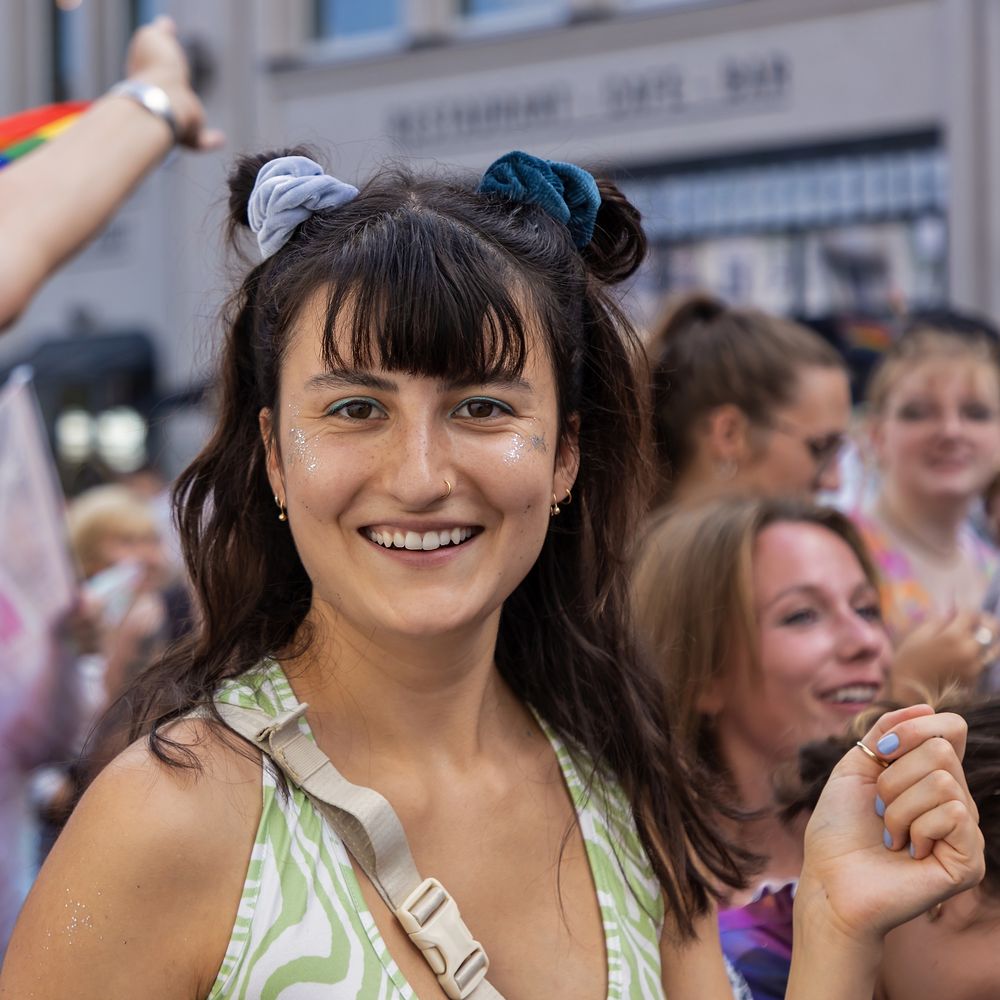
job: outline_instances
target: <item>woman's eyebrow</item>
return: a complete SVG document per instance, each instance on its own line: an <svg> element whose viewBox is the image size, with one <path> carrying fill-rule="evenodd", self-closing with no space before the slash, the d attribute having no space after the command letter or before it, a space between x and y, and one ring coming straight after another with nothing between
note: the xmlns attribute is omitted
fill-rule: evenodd
<svg viewBox="0 0 1000 1000"><path fill-rule="evenodd" d="M491 378L481 381L463 377L458 379L442 381L440 388L442 392L446 392L482 386L506 390L533 392L533 385L525 379L518 377L507 377Z"/></svg>
<svg viewBox="0 0 1000 1000"><path fill-rule="evenodd" d="M362 387L387 392L393 392L397 390L396 383L367 371L352 369L335 369L319 373L309 378L305 384L305 390L341 389Z"/></svg>

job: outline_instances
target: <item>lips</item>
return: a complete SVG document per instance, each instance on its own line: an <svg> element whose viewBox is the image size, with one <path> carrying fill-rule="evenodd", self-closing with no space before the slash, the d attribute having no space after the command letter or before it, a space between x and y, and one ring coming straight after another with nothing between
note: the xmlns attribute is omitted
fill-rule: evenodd
<svg viewBox="0 0 1000 1000"><path fill-rule="evenodd" d="M425 530L405 529L393 526L375 526L363 528L363 534L374 543L388 549L416 551L431 551L444 547L456 547L466 542L480 530L473 526L456 525L456 526Z"/></svg>

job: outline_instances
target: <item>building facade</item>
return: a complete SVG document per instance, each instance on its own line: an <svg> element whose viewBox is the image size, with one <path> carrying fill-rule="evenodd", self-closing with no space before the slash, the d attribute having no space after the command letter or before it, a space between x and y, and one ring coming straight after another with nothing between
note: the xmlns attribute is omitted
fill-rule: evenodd
<svg viewBox="0 0 1000 1000"><path fill-rule="evenodd" d="M59 96L92 96L115 79L130 26L160 9L172 14L196 45L210 117L230 135L222 155L177 154L140 189L110 230L54 281L0 345L0 368L41 340L79 328L147 330L155 346L160 393L178 392L203 378L216 314L229 284L220 238L227 158L232 152L306 141L319 149L334 174L356 181L390 158L478 171L499 153L517 147L613 173L641 208L652 240L652 257L629 294L638 317L649 318L666 291L703 285L730 299L796 315L871 314L946 302L1000 316L1000 196L1000 108L1000 0L349 0L63 0L0 0L0 114ZM201 432L196 410L171 409L162 440L168 468L183 460Z"/></svg>

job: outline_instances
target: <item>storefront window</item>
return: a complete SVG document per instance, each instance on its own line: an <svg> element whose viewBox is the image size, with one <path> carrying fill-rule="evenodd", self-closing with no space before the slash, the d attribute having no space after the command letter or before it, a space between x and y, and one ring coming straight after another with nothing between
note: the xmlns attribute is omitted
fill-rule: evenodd
<svg viewBox="0 0 1000 1000"><path fill-rule="evenodd" d="M130 33L140 26L148 23L164 12L164 0L129 0L129 21Z"/></svg>
<svg viewBox="0 0 1000 1000"><path fill-rule="evenodd" d="M557 0L461 0L461 6L463 15L470 17L502 14L506 13L540 11L550 10L558 6Z"/></svg>
<svg viewBox="0 0 1000 1000"><path fill-rule="evenodd" d="M651 254L632 292L636 310L644 319L654 315L663 295L703 288L734 304L752 304L784 315L812 316L847 312L876 316L907 308L935 306L947 300L947 159L939 145L914 143L884 148L850 149L821 154L762 157L744 164L719 163L695 169L677 168L624 180L623 187L642 212L651 245Z"/></svg>
<svg viewBox="0 0 1000 1000"><path fill-rule="evenodd" d="M51 92L53 101L66 101L81 98L84 90L82 77L85 69L85 47L84 14L81 10L80 0L60 0L51 7Z"/></svg>
<svg viewBox="0 0 1000 1000"><path fill-rule="evenodd" d="M399 28L401 20L400 0L316 0L314 11L315 37L333 39L357 38L368 35L383 34Z"/></svg>

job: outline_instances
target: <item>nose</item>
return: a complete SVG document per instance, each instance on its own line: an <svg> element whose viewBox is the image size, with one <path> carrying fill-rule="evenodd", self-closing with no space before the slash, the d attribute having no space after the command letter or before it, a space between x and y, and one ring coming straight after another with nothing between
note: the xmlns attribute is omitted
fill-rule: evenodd
<svg viewBox="0 0 1000 1000"><path fill-rule="evenodd" d="M869 620L860 616L854 608L850 607L845 610L838 636L838 653L845 662L866 663L880 657L888 646L888 637L882 622Z"/></svg>
<svg viewBox="0 0 1000 1000"><path fill-rule="evenodd" d="M387 442L387 452L382 458L384 465L384 480L387 490L405 510L421 511L450 496L456 476L451 472L452 456L449 435L432 414L401 418Z"/></svg>

